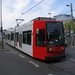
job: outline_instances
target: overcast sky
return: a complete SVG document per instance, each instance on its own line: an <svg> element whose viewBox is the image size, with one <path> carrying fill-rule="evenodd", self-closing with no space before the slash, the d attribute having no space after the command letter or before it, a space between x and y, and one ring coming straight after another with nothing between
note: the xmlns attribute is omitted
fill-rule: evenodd
<svg viewBox="0 0 75 75"><path fill-rule="evenodd" d="M12 28L10 27L15 27L16 25L16 19L20 16L21 16L20 19L24 19L24 21L19 25L21 25L28 22L29 21L37 17L49 17L49 14L47 13L51 13L50 17L51 16L52 17L56 15L63 14L70 14L70 7L67 7L66 4L68 4L72 3L73 7L73 10L75 10L75 0L42 0L44 1L40 0L2 0L2 20L3 24L1 25L3 25L3 29ZM21 14L27 11L29 9L35 5L39 2L42 1L41 3L28 12L23 15ZM75 11L73 11L73 15L75 16Z"/></svg>

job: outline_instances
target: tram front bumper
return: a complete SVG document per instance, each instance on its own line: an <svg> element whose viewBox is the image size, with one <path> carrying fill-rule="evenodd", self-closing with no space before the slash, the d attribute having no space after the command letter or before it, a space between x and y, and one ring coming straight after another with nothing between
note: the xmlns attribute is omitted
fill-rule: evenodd
<svg viewBox="0 0 75 75"><path fill-rule="evenodd" d="M47 61L58 60L66 58L65 57L65 53L64 55L56 56L46 56L45 59Z"/></svg>

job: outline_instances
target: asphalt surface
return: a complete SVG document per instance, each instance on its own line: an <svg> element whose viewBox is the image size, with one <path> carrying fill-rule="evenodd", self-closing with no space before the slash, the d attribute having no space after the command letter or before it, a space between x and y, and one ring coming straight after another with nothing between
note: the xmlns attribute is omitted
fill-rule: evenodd
<svg viewBox="0 0 75 75"><path fill-rule="evenodd" d="M16 49L6 44L4 44L4 49L0 49L0 75L75 75L75 47L70 47L72 46L66 47L66 58L64 60L58 61L46 62L38 60L35 59L29 56L24 53L23 53Z"/></svg>

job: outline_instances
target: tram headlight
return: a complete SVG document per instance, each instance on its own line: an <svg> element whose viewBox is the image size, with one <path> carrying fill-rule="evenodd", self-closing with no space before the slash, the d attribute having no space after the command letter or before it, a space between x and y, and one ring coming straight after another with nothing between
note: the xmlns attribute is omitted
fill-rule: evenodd
<svg viewBox="0 0 75 75"><path fill-rule="evenodd" d="M48 48L47 51L47 52L51 52L52 50L52 48Z"/></svg>
<svg viewBox="0 0 75 75"><path fill-rule="evenodd" d="M49 51L52 51L52 48L49 48Z"/></svg>
<svg viewBox="0 0 75 75"><path fill-rule="evenodd" d="M62 47L62 50L65 50L65 47Z"/></svg>

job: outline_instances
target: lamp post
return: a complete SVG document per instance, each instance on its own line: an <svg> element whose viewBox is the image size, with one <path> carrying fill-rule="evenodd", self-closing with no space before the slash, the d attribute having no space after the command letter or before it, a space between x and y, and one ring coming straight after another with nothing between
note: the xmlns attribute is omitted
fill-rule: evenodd
<svg viewBox="0 0 75 75"><path fill-rule="evenodd" d="M3 41L3 31L2 20L2 0L1 1L0 6L1 12L0 10L1 18L1 37L2 35L1 40L2 44L1 42L2 48L3 49L4 48Z"/></svg>
<svg viewBox="0 0 75 75"><path fill-rule="evenodd" d="M72 46L74 46L74 29L73 18L73 14L72 3L69 4L71 5L65 5L69 7L70 7L71 12L71 16L72 28Z"/></svg>

